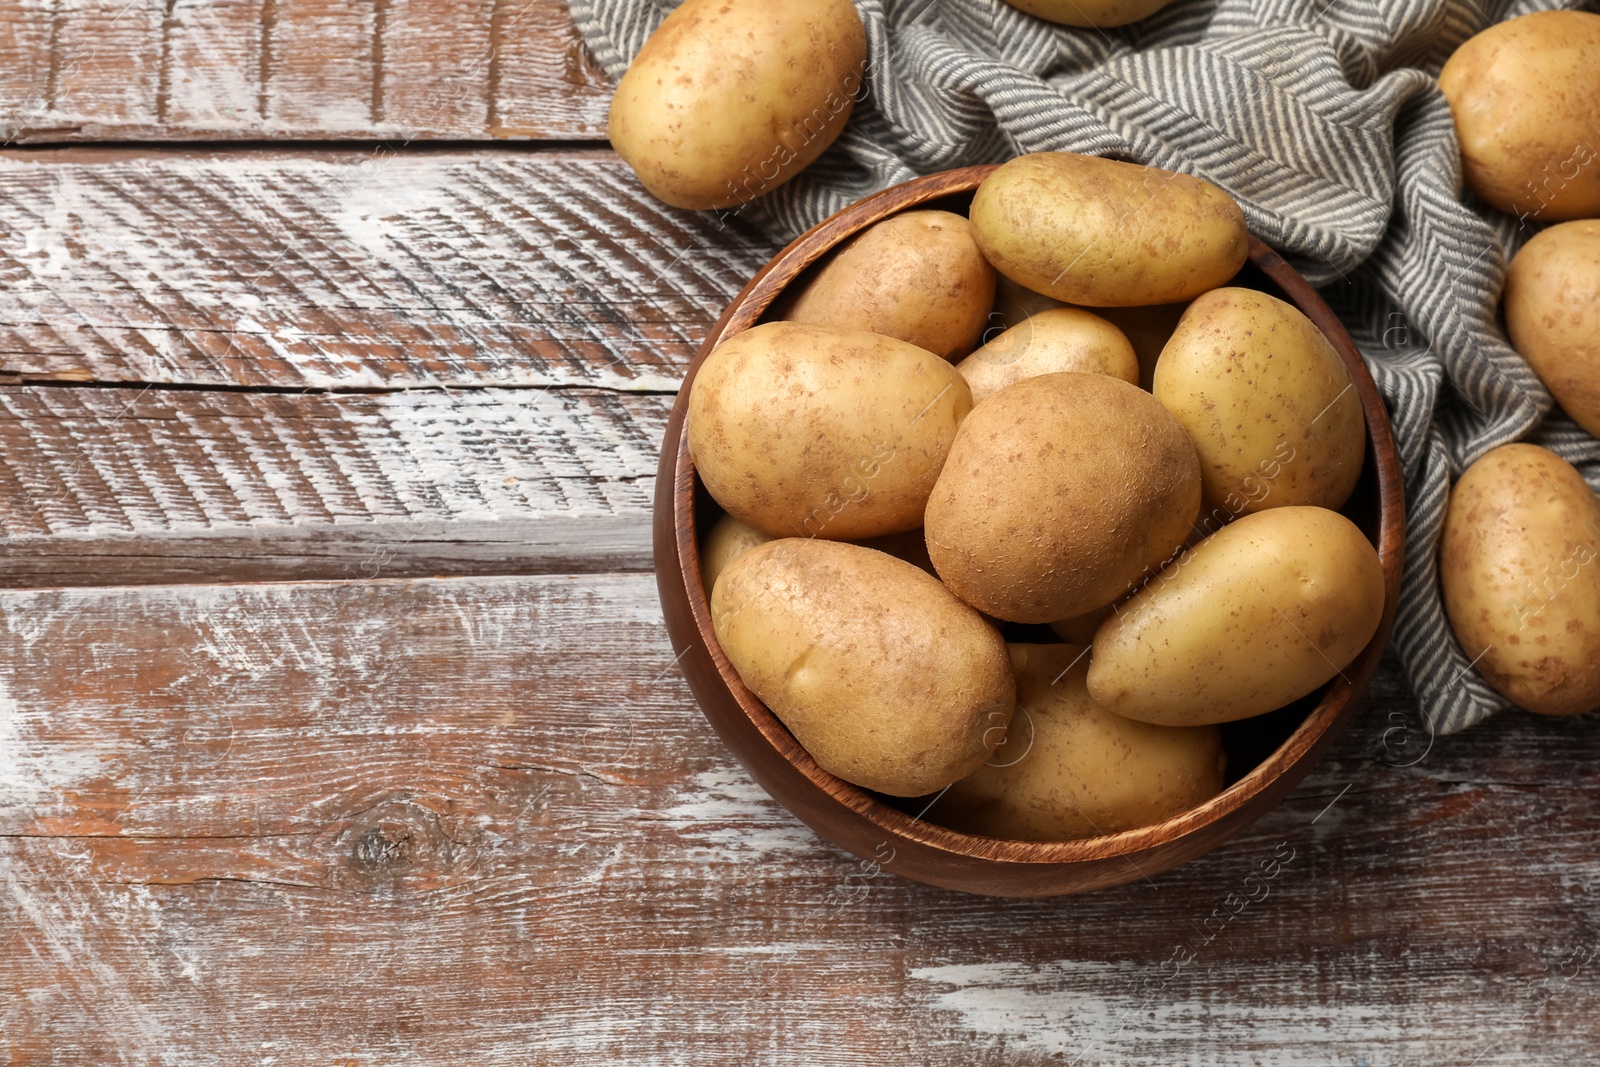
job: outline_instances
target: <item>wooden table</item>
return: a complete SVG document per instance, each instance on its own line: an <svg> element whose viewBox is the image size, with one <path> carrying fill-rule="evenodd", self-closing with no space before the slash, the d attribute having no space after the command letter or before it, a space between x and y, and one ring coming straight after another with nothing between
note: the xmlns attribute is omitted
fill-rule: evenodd
<svg viewBox="0 0 1600 1067"><path fill-rule="evenodd" d="M712 318L779 244L771 234L654 204L602 142L607 90L557 1L5 0L0 19L0 310L0 890L0 1060L13 1064L1224 1064L1571 1064L1600 1062L1600 723L1509 714L1461 737L1428 739L1393 663L1380 675L1370 710L1283 808L1204 860L1116 891L1036 903L969 898L878 874L816 838L752 784L703 722L673 663L650 571L648 528L656 449L677 379ZM1246 877L1277 861L1268 896L1242 904Z"/></svg>

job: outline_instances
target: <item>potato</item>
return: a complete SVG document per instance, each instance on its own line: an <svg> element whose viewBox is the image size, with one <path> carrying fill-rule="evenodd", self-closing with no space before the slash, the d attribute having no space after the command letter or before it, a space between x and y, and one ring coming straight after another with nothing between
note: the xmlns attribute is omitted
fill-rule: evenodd
<svg viewBox="0 0 1600 1067"><path fill-rule="evenodd" d="M1122 26L1144 18L1166 6L1172 0L1007 0L1013 7L1041 18L1065 25L1083 28L1104 28Z"/></svg>
<svg viewBox="0 0 1600 1067"><path fill-rule="evenodd" d="M1310 693L1344 669L1375 635L1384 611L1385 583L1378 554L1358 528L1338 513L1315 507L1284 507L1240 517L1167 566L1095 634L1087 689L1095 701L1121 716L1176 727L1225 722L1269 712Z"/></svg>
<svg viewBox="0 0 1600 1067"><path fill-rule="evenodd" d="M1534 236L1511 260L1504 291L1505 318L1511 342L1544 383L1565 411L1589 433L1600 436L1600 220L1578 220L1555 225Z"/></svg>
<svg viewBox="0 0 1600 1067"><path fill-rule="evenodd" d="M1232 198L1212 184L1184 174L1069 153L1050 152L1021 156L1002 165L981 184L971 204L970 217L980 249L1001 273L1031 290L1068 303L1093 307L1159 304L1187 300L1229 281L1247 261L1249 235L1242 212Z"/></svg>
<svg viewBox="0 0 1600 1067"><path fill-rule="evenodd" d="M1492 450L1464 471L1451 493L1441 536L1439 571L1447 616L1464 653L1492 688L1528 710L1549 715L1575 714L1600 705L1600 503L1576 469L1549 450L1527 444L1511 444Z"/></svg>
<svg viewBox="0 0 1600 1067"><path fill-rule="evenodd" d="M829 146L845 126L864 81L867 45L863 24L849 0L793 0L776 6L763 0L684 0L650 37L618 84L610 109L609 134L613 146L652 194L672 206L696 209L724 208L750 201L793 178Z"/></svg>
<svg viewBox="0 0 1600 1067"><path fill-rule="evenodd" d="M1128 383L1105 375L1068 372L1029 378L996 393L977 406L962 425L927 504L925 528L930 556L940 577L966 602L999 619L1034 623L1060 620L1103 607L1157 567L1184 541L1197 514L1200 497L1199 464L1187 435L1153 396Z"/></svg>
<svg viewBox="0 0 1600 1067"><path fill-rule="evenodd" d="M1122 332L1101 317L1081 309L1059 308L1040 312L998 335L959 363L956 368L969 385L975 403L1017 381L1047 373L1070 371L1106 374L1137 385L1140 367L1133 348Z"/></svg>
<svg viewBox="0 0 1600 1067"><path fill-rule="evenodd" d="M1487 28L1463 44L1443 66L1438 81L1453 113L1467 183L1486 203L1518 217L1554 221L1600 215L1600 134L1593 123L1600 95L1600 15L1573 11L1548 11L1521 16Z"/></svg>
<svg viewBox="0 0 1600 1067"><path fill-rule="evenodd" d="M1054 841L1110 834L1150 825L1198 806L1222 790L1226 760L1218 726L1164 727L1122 718L1097 705L1086 690L1087 649L1076 645L1012 645L1009 649L1017 683L1017 711L1005 739L991 760L952 786L930 814L934 820L964 832L1015 840Z"/></svg>
<svg viewBox="0 0 1600 1067"><path fill-rule="evenodd" d="M871 331L903 340L951 360L975 348L985 329L994 300L996 274L975 244L967 218L945 211L911 211L879 222L838 249L801 291L785 317L792 321Z"/></svg>
<svg viewBox="0 0 1600 1067"><path fill-rule="evenodd" d="M701 545L700 558L704 587L709 598L717 578L723 569L743 552L774 539L771 535L758 531L730 515L724 514L711 528Z"/></svg>
<svg viewBox="0 0 1600 1067"><path fill-rule="evenodd" d="M853 540L914 529L922 523L923 510L962 419L971 407L969 388L947 361L905 342L866 332L774 321L736 335L713 351L700 367L691 387L686 432L695 466L711 495L730 514L765 534Z"/></svg>
<svg viewBox="0 0 1600 1067"><path fill-rule="evenodd" d="M1365 453L1365 421L1359 398L1343 362L1326 337L1303 313L1280 299L1251 289L1224 288L1205 293L1190 305L1163 351L1153 374L1152 391L1190 434L1200 458L1208 530L1220 527L1235 516L1283 506L1307 505L1337 509L1348 499L1361 474Z"/></svg>
<svg viewBox="0 0 1600 1067"><path fill-rule="evenodd" d="M724 570L713 592L712 611L717 641L747 687L763 700L823 769L858 785L896 796L915 796L937 791L980 766L998 745L1013 714L1015 688L1004 643L998 632L936 580L911 564L865 547L788 537L748 550Z"/></svg>

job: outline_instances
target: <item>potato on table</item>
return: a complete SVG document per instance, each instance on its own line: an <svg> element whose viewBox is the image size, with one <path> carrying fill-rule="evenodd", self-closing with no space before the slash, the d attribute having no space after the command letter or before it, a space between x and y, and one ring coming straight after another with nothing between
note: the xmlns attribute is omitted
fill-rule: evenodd
<svg viewBox="0 0 1600 1067"><path fill-rule="evenodd" d="M1574 11L1548 11L1525 15L1487 28L1463 44L1442 67L1438 82L1453 111L1467 184L1490 205L1519 217L1551 222L1600 215L1600 137L1596 117L1600 94L1600 15Z"/></svg>
<svg viewBox="0 0 1600 1067"><path fill-rule="evenodd" d="M712 594L712 614L718 642L745 685L768 706L823 769L858 785L900 797L932 793L967 775L991 756L1011 719L1016 693L1004 642L997 631L935 579L911 564L866 547L787 537L745 552L724 570Z"/></svg>
<svg viewBox="0 0 1600 1067"><path fill-rule="evenodd" d="M1439 566L1446 611L1462 650L1486 681L1504 696L1531 711L1553 715L1577 714L1600 705L1600 503L1578 471L1554 453L1530 444L1511 444L1492 450L1469 467L1452 489L1441 540Z"/></svg>
<svg viewBox="0 0 1600 1067"><path fill-rule="evenodd" d="M793 178L827 148L844 128L863 84L867 48L864 28L850 0L684 0L650 37L619 82L611 105L608 129L612 145L653 195L676 208L711 209L746 203Z"/></svg>
<svg viewBox="0 0 1600 1067"><path fill-rule="evenodd" d="M1172 0L1006 0L1013 6L1025 12L1060 24L1083 28L1107 28L1121 26L1143 19L1166 6Z"/></svg>
<svg viewBox="0 0 1600 1067"><path fill-rule="evenodd" d="M837 250L803 289L784 317L792 321L870 331L903 340L948 359L956 359L976 347L988 322L995 295L995 272L978 248L966 218L946 211L923 210L899 214L874 225Z"/></svg>
<svg viewBox="0 0 1600 1067"><path fill-rule="evenodd" d="M694 464L711 496L731 515L769 535L854 540L910 530L922 524L924 507L961 422L971 407L969 388L948 361L902 341L871 333L786 322L761 324L724 342L703 361L691 387L685 431Z"/></svg>
<svg viewBox="0 0 1600 1067"><path fill-rule="evenodd" d="M1504 291L1505 320L1512 344L1546 385L1565 411L1589 433L1600 436L1600 220L1577 220L1553 226L1535 235L1511 260Z"/></svg>
<svg viewBox="0 0 1600 1067"><path fill-rule="evenodd" d="M1344 669L1371 640L1383 616L1385 587L1379 555L1357 527L1337 512L1311 507L1283 507L1244 516L1214 534L1162 570L1101 627L1094 639L1087 689L1096 702L1120 715L1150 723L1190 726L1231 721L1272 711L1312 692Z"/></svg>
<svg viewBox="0 0 1600 1067"><path fill-rule="evenodd" d="M1017 683L1017 712L1003 742L989 761L951 787L930 814L950 828L997 838L1037 841L1065 840L1115 833L1153 824L1190 809L1215 796L1223 787L1226 758L1217 726L1183 727L1153 725L1124 718L1097 705L1086 689L1087 650L1079 645L1008 645Z"/></svg>

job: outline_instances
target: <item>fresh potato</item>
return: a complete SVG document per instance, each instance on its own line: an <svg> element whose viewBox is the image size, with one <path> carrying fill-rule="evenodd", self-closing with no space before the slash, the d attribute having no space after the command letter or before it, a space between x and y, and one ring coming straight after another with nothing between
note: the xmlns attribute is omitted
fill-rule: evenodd
<svg viewBox="0 0 1600 1067"><path fill-rule="evenodd" d="M925 528L929 553L939 575L962 600L999 619L1032 623L1056 621L1103 607L1160 564L1183 542L1197 514L1200 497L1199 464L1187 434L1153 396L1126 382L1104 375L1067 372L1025 379L985 399L962 424L926 507Z"/></svg>
<svg viewBox="0 0 1600 1067"><path fill-rule="evenodd" d="M1076 645L1008 645L1017 683L1017 712L1003 742L989 762L951 786L932 812L933 819L960 831L998 838L1035 841L1056 841L1110 834L1150 825L1198 806L1222 790L1226 760L1218 726L1164 727L1123 718L1097 705L1086 691L1087 649Z"/></svg>
<svg viewBox="0 0 1600 1067"><path fill-rule="evenodd" d="M1439 74L1439 84L1452 109L1467 183L1486 203L1521 218L1556 221L1600 215L1600 135L1594 123L1600 88L1600 15L1574 11L1548 11L1525 15L1489 27L1464 43L1448 60Z"/></svg>
<svg viewBox="0 0 1600 1067"><path fill-rule="evenodd" d="M708 598L721 571L738 556L749 549L773 540L772 536L751 527L730 515L725 514L711 527L701 546L700 559L704 585Z"/></svg>
<svg viewBox="0 0 1600 1067"><path fill-rule="evenodd" d="M1600 503L1576 469L1549 450L1527 444L1511 444L1491 450L1465 471L1451 492L1440 543L1439 570L1447 615L1463 651L1490 686L1528 710L1549 715L1575 714L1600 706Z"/></svg>
<svg viewBox="0 0 1600 1067"><path fill-rule="evenodd" d="M1192 726L1236 720L1274 710L1314 691L1348 665L1375 634L1384 612L1385 586L1379 556L1358 528L1338 513L1315 507L1281 507L1239 518L1166 567L1095 634L1087 689L1096 702L1124 717L1171 726Z"/></svg>
<svg viewBox="0 0 1600 1067"><path fill-rule="evenodd" d="M975 403L1017 381L1043 374L1070 371L1106 374L1137 385L1140 367L1133 348L1122 332L1103 318L1079 308L1058 308L1037 313L988 342L957 365L957 369L969 385Z"/></svg>
<svg viewBox="0 0 1600 1067"><path fill-rule="evenodd" d="M1172 0L1006 0L1014 7L1029 14L1064 25L1083 28L1105 28L1122 26L1142 19L1165 7Z"/></svg>
<svg viewBox="0 0 1600 1067"><path fill-rule="evenodd" d="M1534 236L1514 257L1508 270L1504 293L1505 319L1512 343L1544 383L1565 411L1589 433L1600 436L1600 220L1578 220L1555 225Z"/></svg>
<svg viewBox="0 0 1600 1067"><path fill-rule="evenodd" d="M925 210L902 213L876 224L837 250L801 292L785 317L792 321L871 331L903 340L951 360L967 353L978 344L994 301L996 274L975 244L967 218L945 211Z"/></svg>
<svg viewBox="0 0 1600 1067"><path fill-rule="evenodd" d="M736 335L713 351L700 367L691 387L686 432L695 466L711 495L730 514L765 534L853 540L914 529L921 524L924 506L963 418L971 407L969 388L947 361L905 342L871 333L787 322L771 322Z"/></svg>
<svg viewBox="0 0 1600 1067"><path fill-rule="evenodd" d="M1359 399L1343 361L1323 334L1301 311L1274 297L1248 288L1221 288L1202 295L1190 305L1164 349L1154 372L1152 391L1190 434L1199 455L1210 529L1236 516L1282 506L1306 505L1337 509L1348 499L1362 471L1365 453L1365 420Z"/></svg>
<svg viewBox="0 0 1600 1067"><path fill-rule="evenodd" d="M997 631L935 579L907 562L861 546L788 537L749 550L724 569L712 595L712 615L718 642L746 686L764 701L822 768L852 783L895 796L915 796L937 791L970 773L991 756L1011 719L1016 693L1004 642Z"/></svg>
<svg viewBox="0 0 1600 1067"><path fill-rule="evenodd" d="M1161 304L1187 300L1229 281L1247 261L1249 233L1237 202L1212 184L1187 175L1071 153L1050 152L1021 156L1002 165L982 183L971 202L970 217L980 248L1000 272L1030 290L1068 303L1092 307Z"/></svg>
<svg viewBox="0 0 1600 1067"><path fill-rule="evenodd" d="M610 109L609 134L613 146L652 194L672 206L696 209L724 208L750 201L793 178L827 148L844 128L863 85L867 47L863 24L849 0L788 0L780 5L761 0L684 0L650 37L618 84Z"/></svg>

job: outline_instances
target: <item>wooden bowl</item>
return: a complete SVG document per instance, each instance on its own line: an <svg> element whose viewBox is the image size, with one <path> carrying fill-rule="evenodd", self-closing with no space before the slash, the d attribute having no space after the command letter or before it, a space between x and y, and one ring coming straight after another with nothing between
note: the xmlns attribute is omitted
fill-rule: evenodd
<svg viewBox="0 0 1600 1067"><path fill-rule="evenodd" d="M1361 358L1334 314L1296 271L1267 246L1252 237L1249 262L1233 283L1267 291L1297 306L1326 334L1346 364L1365 412L1369 444L1363 476L1345 511L1378 548L1386 583L1385 612L1375 637L1338 678L1287 709L1223 726L1230 784L1211 801L1158 824L1111 835L1054 843L1016 842L963 834L918 818L923 802L883 797L837 778L819 767L766 706L743 685L715 638L699 561L698 536L721 513L695 474L683 430L687 399L700 364L719 343L763 320L790 284L834 247L875 222L911 208L943 208L964 214L976 187L995 168L985 166L934 174L875 194L825 220L784 249L755 276L721 316L689 368L665 432L655 501L654 556L665 621L690 687L717 733L763 788L816 832L878 868L941 887L988 895L1031 897L1078 892L1130 882L1202 855L1266 812L1298 784L1354 713L1390 635L1399 586L1404 530L1401 474L1387 412Z"/></svg>

